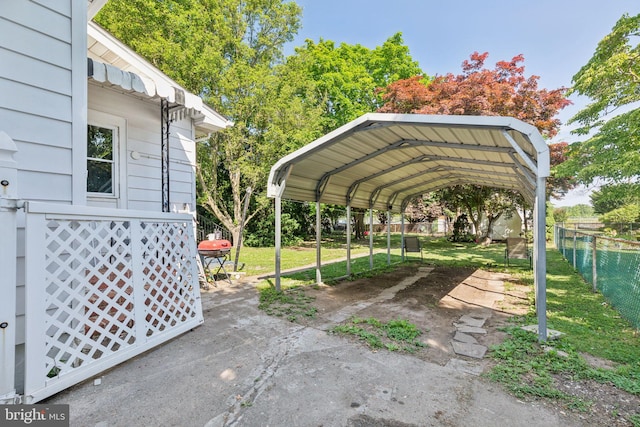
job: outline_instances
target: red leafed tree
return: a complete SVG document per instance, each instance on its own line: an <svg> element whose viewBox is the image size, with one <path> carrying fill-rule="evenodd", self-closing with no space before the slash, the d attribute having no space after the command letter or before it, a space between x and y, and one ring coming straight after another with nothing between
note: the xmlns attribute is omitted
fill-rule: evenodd
<svg viewBox="0 0 640 427"><path fill-rule="evenodd" d="M511 116L536 126L545 137L553 137L557 132L561 122L555 117L558 111L571 103L565 96L566 88L551 90L538 88L539 76L524 77L523 55L516 56L510 61L499 61L493 70L484 68L488 53L480 54L476 52L462 64L462 74L458 75L449 74L435 77L430 83L419 76L394 82L381 91L385 103L378 112L429 114Z"/></svg>
<svg viewBox="0 0 640 427"><path fill-rule="evenodd" d="M539 76L525 77L524 58L521 54L509 61L497 62L494 69L484 68L488 53L480 54L476 52L462 64L462 74L456 75L450 73L443 76L436 76L432 81L426 81L420 76L394 82L380 91L384 104L378 112L401 113L459 115L506 116L514 117L535 126L543 136L550 138L556 135L561 123L555 116L563 108L570 104L564 87L555 90L539 89L538 84ZM491 225L484 232L477 229L480 222L480 213L494 221L513 207L511 202L501 205L497 208L491 204L491 196L480 199L476 197L473 209L469 208L469 214L473 216L473 212L477 212L476 223L476 233L481 233L483 245L490 243ZM558 190L555 186L556 182L549 182L547 194L560 194L571 183L566 180ZM477 196L478 190L472 187L462 187L457 190L470 196ZM555 161L561 161L564 151L563 147L557 147ZM509 191L494 192L505 197L510 195Z"/></svg>

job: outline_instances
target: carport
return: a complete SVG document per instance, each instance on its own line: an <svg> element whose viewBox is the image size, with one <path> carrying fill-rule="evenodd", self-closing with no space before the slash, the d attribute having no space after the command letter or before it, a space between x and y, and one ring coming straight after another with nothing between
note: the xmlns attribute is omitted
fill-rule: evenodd
<svg viewBox="0 0 640 427"><path fill-rule="evenodd" d="M369 209L370 230L373 224L372 209L387 211L388 219L392 212L403 212L411 199L419 195L454 185L471 184L516 190L534 207L534 227L533 264L539 340L545 341L547 337L546 316L546 270L545 185L549 172L549 153L547 145L535 127L513 118L494 116L460 116L370 113L366 114L280 159L271 169L268 184L268 196L275 199L276 220L275 230L275 287L280 291L281 225L281 199L316 203L316 282L321 283L321 240L320 203L344 205L347 211L347 276L350 272L351 207ZM370 265L373 266L373 236L370 232ZM387 254L390 261L390 236L388 232Z"/></svg>

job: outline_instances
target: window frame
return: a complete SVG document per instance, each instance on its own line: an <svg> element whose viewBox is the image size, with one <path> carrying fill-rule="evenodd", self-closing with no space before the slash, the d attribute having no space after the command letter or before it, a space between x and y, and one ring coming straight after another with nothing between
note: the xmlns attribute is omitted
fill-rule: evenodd
<svg viewBox="0 0 640 427"><path fill-rule="evenodd" d="M84 186L88 200L109 200L116 201L118 208L126 208L126 136L126 122L124 118L93 110L89 110L88 114L86 130L87 140L87 152L85 158L85 182ZM112 157L111 161L112 167L112 189L111 193L93 192L88 191L88 164L89 160L95 160L102 161L104 160L89 157L88 148L88 134L89 126L95 126L106 129L112 130Z"/></svg>
<svg viewBox="0 0 640 427"><path fill-rule="evenodd" d="M87 182L87 195L94 197L111 197L116 198L119 196L118 175L118 170L117 166L118 160L117 149L119 145L118 142L118 128L114 126L96 125L98 124L88 123L87 128L94 127L111 131L112 135L111 144L111 159L106 159L91 157L87 153L87 179L89 175L89 162L96 162L110 164L111 166L110 170L111 174L111 192L94 192L89 190L88 185L88 179ZM87 145L89 145L88 137L87 139ZM86 151L89 151L88 146Z"/></svg>

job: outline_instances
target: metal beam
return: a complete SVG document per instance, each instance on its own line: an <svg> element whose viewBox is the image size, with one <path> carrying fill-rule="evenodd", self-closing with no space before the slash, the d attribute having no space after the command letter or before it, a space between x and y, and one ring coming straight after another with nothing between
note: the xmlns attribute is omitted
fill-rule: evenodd
<svg viewBox="0 0 640 427"><path fill-rule="evenodd" d="M434 179L429 181L423 182L422 183L407 187L405 187L401 190L395 192L389 197L388 201L395 197L399 194L405 191L424 186L424 185L443 180L444 179L457 179L458 177L457 175L453 174L449 174ZM387 207L389 204L391 203L387 203Z"/></svg>
<svg viewBox="0 0 640 427"><path fill-rule="evenodd" d="M375 188L371 193L371 195L384 189L400 183L405 182L408 180L419 177L423 175L443 169L455 170L455 169L439 165L433 168L429 168L420 172L403 177L397 180L386 183L385 184Z"/></svg>
<svg viewBox="0 0 640 427"><path fill-rule="evenodd" d="M434 147L452 149L458 149L476 151L482 151L499 152L507 153L515 151L512 148L483 145L475 145L460 143L442 141L444 142L437 141L415 140L400 140L404 143L399 148L404 148L422 146Z"/></svg>
<svg viewBox="0 0 640 427"><path fill-rule="evenodd" d="M404 212L410 200L424 193L425 192L436 191L440 189L449 187L457 185L461 185L465 183L459 180L453 180L449 182L432 188L431 189L413 193L409 195L404 198L401 204L401 211Z"/></svg>
<svg viewBox="0 0 640 427"><path fill-rule="evenodd" d="M346 199L349 201L353 199L355 193L355 189L362 183L367 181L384 175L407 166L427 161L449 161L459 163L478 164L509 169L511 168L511 164L502 162L487 161L457 158L446 156L438 156L425 154L410 160L410 161L401 163L394 166L357 180L353 182L347 191ZM448 166L438 164L437 166L446 167Z"/></svg>
<svg viewBox="0 0 640 427"><path fill-rule="evenodd" d="M397 164L392 167L383 170L368 176L364 177L353 182L348 189L347 192L348 197L353 198L353 195L359 184L386 174L390 173L394 171L410 165L422 162L426 158L430 156L424 155L412 159L409 161Z"/></svg>
<svg viewBox="0 0 640 427"><path fill-rule="evenodd" d="M420 147L434 147L454 149L460 149L474 151L480 151L501 152L507 154L515 152L512 148L506 147L496 147L447 142L440 142L421 140L412 140L402 139L357 159L344 165L334 169L324 174L320 179L316 188L316 194L321 194L324 190L330 177L366 161L388 152L401 149ZM414 161L404 164L410 164L415 163L415 158ZM371 130L371 127L360 130ZM426 154L420 157L422 158L430 155Z"/></svg>
<svg viewBox="0 0 640 427"><path fill-rule="evenodd" d="M520 146L510 134L505 130L503 130L502 133L505 138L511 145L515 149L518 154L524 161L531 170L537 173L537 164L529 156Z"/></svg>

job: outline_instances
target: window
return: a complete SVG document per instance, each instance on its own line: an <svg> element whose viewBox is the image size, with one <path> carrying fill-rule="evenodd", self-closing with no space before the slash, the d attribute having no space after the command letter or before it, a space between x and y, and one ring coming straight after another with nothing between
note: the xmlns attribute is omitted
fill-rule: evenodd
<svg viewBox="0 0 640 427"><path fill-rule="evenodd" d="M93 125L88 125L87 152L87 191L90 193L96 193L102 195L108 195L117 196L115 191L116 187L116 164L117 142L117 128L110 128Z"/></svg>

